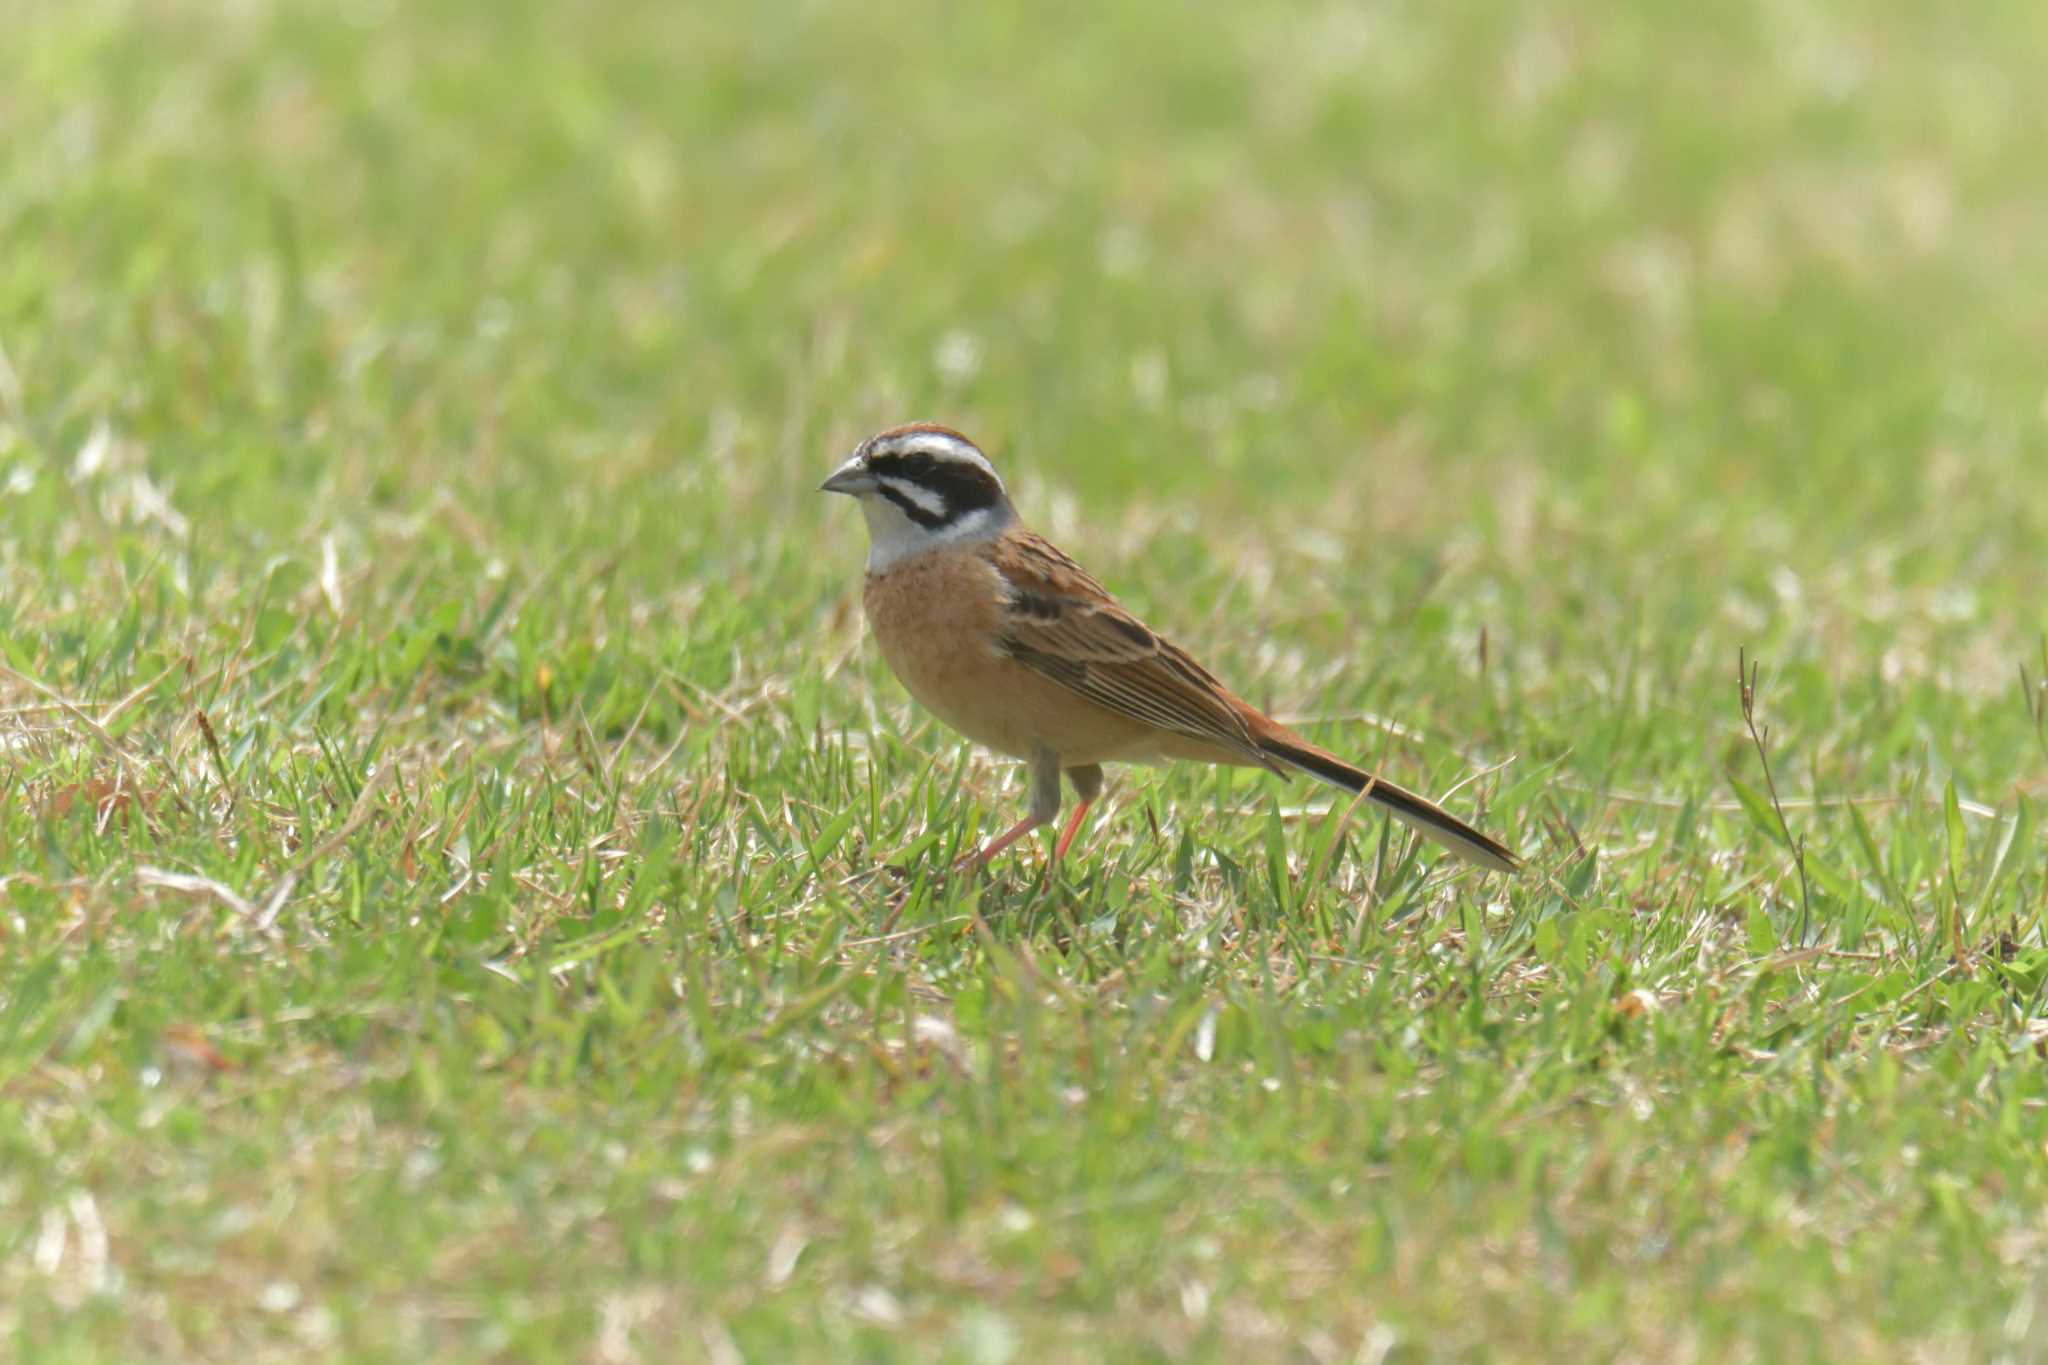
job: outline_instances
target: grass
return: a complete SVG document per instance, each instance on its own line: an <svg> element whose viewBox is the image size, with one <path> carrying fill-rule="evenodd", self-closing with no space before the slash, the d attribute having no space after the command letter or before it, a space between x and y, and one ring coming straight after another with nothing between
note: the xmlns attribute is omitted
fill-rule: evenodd
<svg viewBox="0 0 2048 1365"><path fill-rule="evenodd" d="M2039 158L2048 11L2021 3L1465 4L1052 7L361 4L26 0L0 60L0 1339L18 1360L507 1359L2039 1359L2048 1354L2048 1079L2044 1079L2048 614L2048 181ZM1044 844L962 883L936 871L1021 802L1014 775L914 711L861 635L858 517L810 490L859 435L912 416L947 419L985 440L1031 518L1250 696L1508 835L1532 864L1515 882L1459 876L1370 818L1255 774L1124 772L1084 856L1043 884ZM1737 654L1761 665L1747 729Z"/></svg>

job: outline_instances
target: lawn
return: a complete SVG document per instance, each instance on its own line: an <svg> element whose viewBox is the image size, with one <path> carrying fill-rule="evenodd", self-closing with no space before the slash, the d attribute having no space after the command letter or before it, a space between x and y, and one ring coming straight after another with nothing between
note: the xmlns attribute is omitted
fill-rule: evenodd
<svg viewBox="0 0 2048 1365"><path fill-rule="evenodd" d="M2048 6L1832 0L1037 6L487 1L13 0L0 53L0 1352L22 1361L1184 1359L2041 1360L2048 1354L2048 215ZM1049 838L951 881L947 859L1018 814L1018 775L915 710L863 635L859 515L814 486L863 434L916 417L959 425L989 449L1028 518L1254 701L1506 837L1529 861L1519 878L1474 877L1320 788L1194 768L1118 771L1084 854L1048 875Z"/></svg>

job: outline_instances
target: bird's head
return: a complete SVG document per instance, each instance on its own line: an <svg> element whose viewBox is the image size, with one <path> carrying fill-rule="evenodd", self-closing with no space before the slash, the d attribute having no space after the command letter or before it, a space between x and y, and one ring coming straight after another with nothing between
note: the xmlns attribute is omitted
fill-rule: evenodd
<svg viewBox="0 0 2048 1365"><path fill-rule="evenodd" d="M864 440L821 486L821 491L849 494L860 502L870 530L869 570L879 571L904 558L936 546L992 536L1014 521L1015 515L1002 480L984 454L964 435L940 425L921 423L891 428Z"/></svg>

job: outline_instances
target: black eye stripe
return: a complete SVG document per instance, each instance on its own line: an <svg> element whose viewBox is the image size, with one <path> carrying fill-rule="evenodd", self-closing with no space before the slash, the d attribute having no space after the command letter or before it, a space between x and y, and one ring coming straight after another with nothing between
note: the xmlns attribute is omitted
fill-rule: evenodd
<svg viewBox="0 0 2048 1365"><path fill-rule="evenodd" d="M897 478L927 491L941 502L945 513L933 521L931 513L906 507L906 511L922 525L934 526L979 509L998 505L1004 497L1000 483L987 468L968 460L941 458L922 451L877 454L868 459L869 470L879 478ZM911 501L900 495L891 495L884 484L884 493L900 506Z"/></svg>

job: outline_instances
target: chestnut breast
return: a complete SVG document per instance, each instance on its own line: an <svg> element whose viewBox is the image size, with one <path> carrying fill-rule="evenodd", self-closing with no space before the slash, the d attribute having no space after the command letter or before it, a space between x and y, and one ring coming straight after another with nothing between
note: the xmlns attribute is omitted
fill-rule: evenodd
<svg viewBox="0 0 2048 1365"><path fill-rule="evenodd" d="M997 751L1021 758L1048 750L1066 766L1152 756L1158 737L1151 727L1103 707L997 651L1010 591L993 564L974 549L945 547L898 562L867 577L863 604L875 637L894 673L916 700L956 731Z"/></svg>

